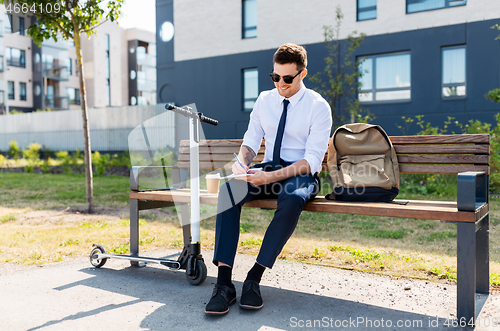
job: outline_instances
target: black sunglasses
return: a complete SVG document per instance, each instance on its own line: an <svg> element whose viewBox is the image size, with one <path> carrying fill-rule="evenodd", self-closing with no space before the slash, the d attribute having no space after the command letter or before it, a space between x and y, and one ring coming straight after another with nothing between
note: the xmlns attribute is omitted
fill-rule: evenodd
<svg viewBox="0 0 500 331"><path fill-rule="evenodd" d="M298 76L304 69L302 69L294 76L288 76L290 75L281 76L275 73L273 73L274 70L271 71L270 76L273 82L279 83L281 77L283 80L286 84L290 84L293 82L294 78Z"/></svg>

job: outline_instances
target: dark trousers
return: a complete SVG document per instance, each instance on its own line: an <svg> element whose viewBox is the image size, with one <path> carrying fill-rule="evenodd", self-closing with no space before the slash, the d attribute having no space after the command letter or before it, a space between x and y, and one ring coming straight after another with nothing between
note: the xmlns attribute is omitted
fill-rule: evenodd
<svg viewBox="0 0 500 331"><path fill-rule="evenodd" d="M246 203L258 199L277 199L277 208L271 222L266 231L257 260L258 263L271 269L282 249L292 234L305 204L313 199L319 193L319 181L317 176L308 174L289 178L283 181L256 187L242 180L233 179L221 186L219 193L216 221L215 250L213 263L221 262L233 266L239 239L241 206Z"/></svg>

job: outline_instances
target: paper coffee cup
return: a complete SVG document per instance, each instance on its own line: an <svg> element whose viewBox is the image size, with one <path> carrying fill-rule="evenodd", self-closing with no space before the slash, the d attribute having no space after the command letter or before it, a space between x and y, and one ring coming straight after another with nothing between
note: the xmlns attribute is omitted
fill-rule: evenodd
<svg viewBox="0 0 500 331"><path fill-rule="evenodd" d="M217 194L219 190L220 178L220 174L218 173L216 174L208 174L206 175L207 193L212 194Z"/></svg>

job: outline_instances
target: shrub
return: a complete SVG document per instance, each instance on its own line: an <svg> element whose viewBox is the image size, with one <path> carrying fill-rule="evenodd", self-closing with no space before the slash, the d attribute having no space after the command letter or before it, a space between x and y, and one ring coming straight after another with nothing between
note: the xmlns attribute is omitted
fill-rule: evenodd
<svg viewBox="0 0 500 331"><path fill-rule="evenodd" d="M83 154L82 154L80 149L77 149L76 152L71 155L71 163L73 167L78 167L80 162L84 160L84 158Z"/></svg>
<svg viewBox="0 0 500 331"><path fill-rule="evenodd" d="M106 168L110 166L110 155L108 154L101 154L97 151L95 151L92 155L92 164L95 166L96 170L96 174L100 175L104 175L105 174Z"/></svg>
<svg viewBox="0 0 500 331"><path fill-rule="evenodd" d="M38 165L40 162L40 153L41 145L37 143L31 143L28 147L28 149L23 150L22 153L24 157L28 162L28 165L25 166L25 171L29 173L33 171L34 167Z"/></svg>
<svg viewBox="0 0 500 331"><path fill-rule="evenodd" d="M491 123L484 123L478 120L470 120L465 125L455 121L453 117L448 117L448 120L444 122L443 129L433 125L423 120L424 115L419 115L415 116L416 120L416 124L420 127L421 131L416 134L421 135L456 133L455 131L450 130L453 123L459 133L468 134L482 134L486 133L490 134L490 191L496 191L500 190L500 113L495 115L496 124L492 127ZM432 178L436 179L439 176L433 175L423 175L417 179L422 185L426 185L424 189L429 190L428 182L433 182ZM397 126L405 135L411 124L415 121L411 118L401 117L405 123L405 126ZM448 193L452 193L454 189L449 189L443 186L431 188L431 190L444 190ZM423 189L415 187L416 192ZM409 184L412 180L411 177L406 177L410 179Z"/></svg>
<svg viewBox="0 0 500 331"><path fill-rule="evenodd" d="M49 161L47 160L43 160L41 164L41 168L43 173L48 173L49 171Z"/></svg>
<svg viewBox="0 0 500 331"><path fill-rule="evenodd" d="M67 174L71 173L70 163L71 159L67 151L59 151L55 153L57 159L61 161L61 164L63 168L65 173Z"/></svg>
<svg viewBox="0 0 500 331"><path fill-rule="evenodd" d="M16 141L11 141L9 145L9 148L7 153L14 159L19 159L21 155L21 151Z"/></svg>
<svg viewBox="0 0 500 331"><path fill-rule="evenodd" d="M22 151L24 158L28 159L26 160L31 160L38 161L40 158L40 153L41 145L37 143L31 143L28 147L28 149Z"/></svg>

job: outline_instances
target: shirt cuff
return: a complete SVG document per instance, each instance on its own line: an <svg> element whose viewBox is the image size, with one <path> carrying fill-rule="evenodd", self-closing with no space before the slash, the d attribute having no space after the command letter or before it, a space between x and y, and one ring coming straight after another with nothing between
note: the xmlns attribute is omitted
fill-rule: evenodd
<svg viewBox="0 0 500 331"><path fill-rule="evenodd" d="M313 175L321 170L321 164L316 157L310 154L308 154L304 156L304 158L308 163L310 167L311 175Z"/></svg>

